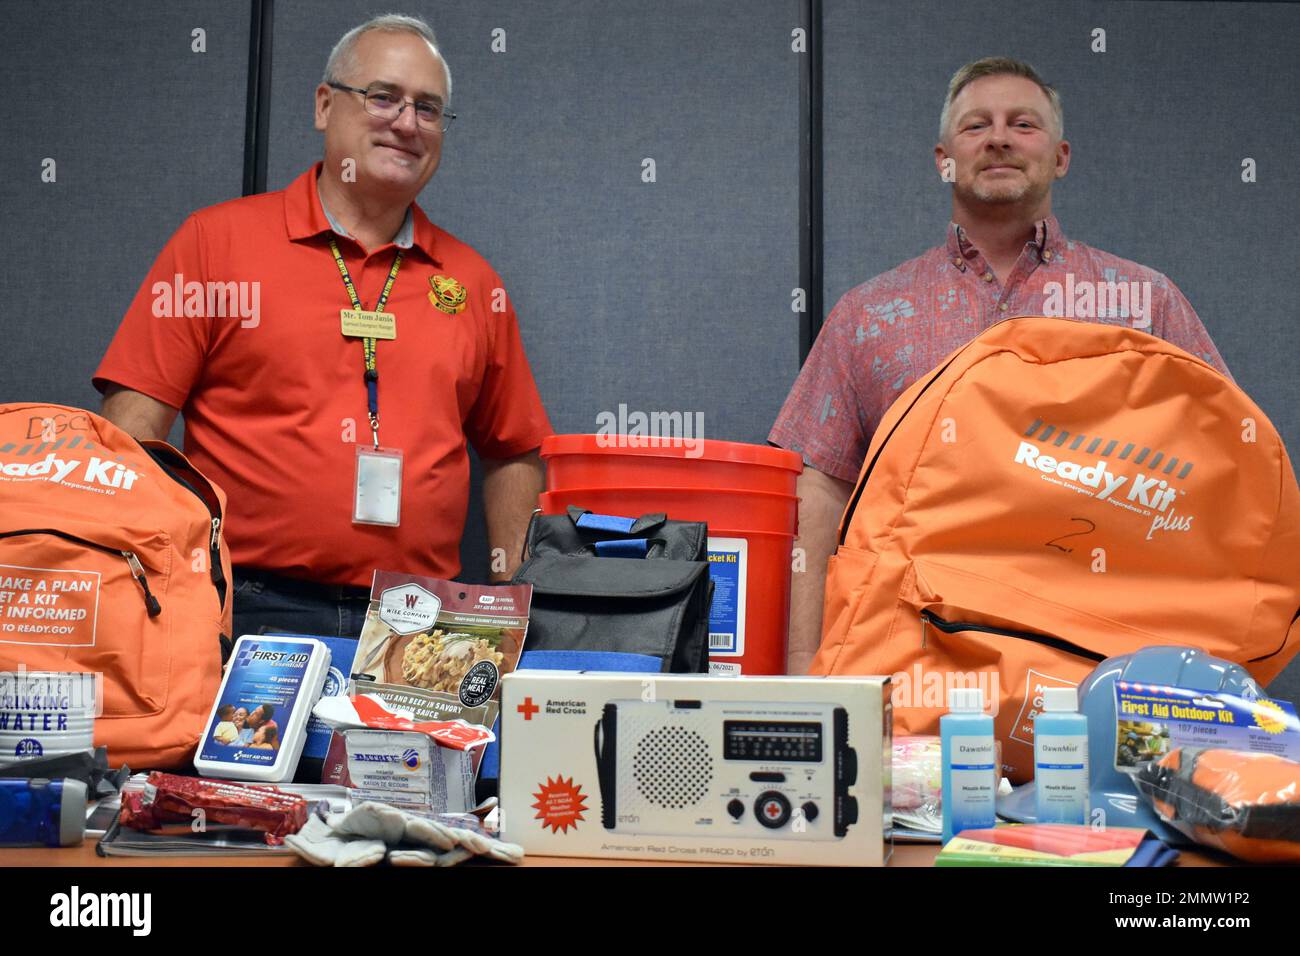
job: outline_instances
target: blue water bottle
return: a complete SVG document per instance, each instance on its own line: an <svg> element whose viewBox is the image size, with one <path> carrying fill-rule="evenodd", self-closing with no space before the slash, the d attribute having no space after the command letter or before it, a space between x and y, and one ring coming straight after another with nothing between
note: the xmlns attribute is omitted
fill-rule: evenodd
<svg viewBox="0 0 1300 956"><path fill-rule="evenodd" d="M83 782L71 779L53 781L44 779L0 778L0 847L43 846L55 847L79 845L84 837L88 788Z"/></svg>

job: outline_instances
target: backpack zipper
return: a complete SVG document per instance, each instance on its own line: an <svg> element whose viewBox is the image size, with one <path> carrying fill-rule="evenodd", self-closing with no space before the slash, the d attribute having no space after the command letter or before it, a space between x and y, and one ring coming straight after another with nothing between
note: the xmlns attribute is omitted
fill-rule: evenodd
<svg viewBox="0 0 1300 956"><path fill-rule="evenodd" d="M162 610L160 605L150 589L145 571L136 553L132 551L114 548L54 529L27 529L18 531L0 532L0 538L4 538L35 534L49 534L105 553L119 555L126 560L132 576L141 586L148 615L152 618L158 616Z"/></svg>
<svg viewBox="0 0 1300 956"><path fill-rule="evenodd" d="M207 500L186 478L175 471L163 457L161 453L150 447L143 447L154 462L171 478L194 495L209 513L212 528L209 544L209 557L210 577L217 592L220 608L224 610L227 588L220 559L219 536L222 520L209 504Z"/></svg>
<svg viewBox="0 0 1300 956"><path fill-rule="evenodd" d="M904 413L896 420L860 478L842 520L838 545L844 545L853 515L864 490L868 479L889 440L908 414L928 389L947 369L965 348L953 354L945 364L934 373L913 399Z"/></svg>
<svg viewBox="0 0 1300 956"><path fill-rule="evenodd" d="M928 610L922 610L920 614L921 622L921 647L926 648L926 632L927 624L933 626L944 633L953 634L966 631L970 631L1014 638L1034 642L1074 656L1081 657L1100 663L1106 659L1104 655L1088 650L1061 638L1012 629L1001 628L970 622L950 622Z"/></svg>
<svg viewBox="0 0 1300 956"><path fill-rule="evenodd" d="M1002 319L983 330L950 356L943 366L937 369L911 402L906 410L897 420L877 450L866 470L860 477L842 520L842 527L839 537L839 545L844 545L852 518L869 477L884 448L903 420L932 384L939 379L952 363L971 345L991 330L1005 323L1016 321L1024 316L1016 316ZM1062 321L1075 321L1069 318Z"/></svg>

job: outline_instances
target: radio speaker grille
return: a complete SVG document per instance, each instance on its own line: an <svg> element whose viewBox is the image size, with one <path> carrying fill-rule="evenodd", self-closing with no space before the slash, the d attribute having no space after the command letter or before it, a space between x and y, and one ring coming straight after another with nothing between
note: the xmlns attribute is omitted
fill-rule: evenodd
<svg viewBox="0 0 1300 956"><path fill-rule="evenodd" d="M667 724L648 731L638 741L633 761L633 772L637 787L643 797L652 804L669 809L681 809L698 803L708 792L713 776L713 764L708 743L700 734L680 725Z"/></svg>

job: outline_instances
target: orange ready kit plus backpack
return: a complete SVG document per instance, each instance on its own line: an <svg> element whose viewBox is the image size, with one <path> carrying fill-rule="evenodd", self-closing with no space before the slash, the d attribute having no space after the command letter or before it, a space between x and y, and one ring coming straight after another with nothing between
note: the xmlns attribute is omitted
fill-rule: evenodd
<svg viewBox="0 0 1300 956"><path fill-rule="evenodd" d="M1300 492L1283 444L1265 415L1237 386L1202 360L1135 329L1056 318L1009 319L985 331L900 396L877 429L839 530L839 546L828 567L822 640L812 674L893 674L897 733L935 733L950 686L981 686L992 708L1007 775L1016 783L1032 777L1032 722L1045 687L1079 684L1101 660L1149 645L1191 645L1244 666L1262 684L1277 675L1296 652L1300 634Z"/></svg>
<svg viewBox="0 0 1300 956"><path fill-rule="evenodd" d="M99 416L76 408L38 404L0 404L0 672L83 672L103 674L102 712L95 722L94 743L108 746L110 763L135 768L178 766L190 758L217 690L230 622L230 559L220 532L226 497L166 442L139 442Z"/></svg>

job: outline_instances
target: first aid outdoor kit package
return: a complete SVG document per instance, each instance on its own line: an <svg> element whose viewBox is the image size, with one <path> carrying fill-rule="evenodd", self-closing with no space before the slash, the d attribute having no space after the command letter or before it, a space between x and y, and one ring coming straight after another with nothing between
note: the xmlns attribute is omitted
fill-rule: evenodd
<svg viewBox="0 0 1300 956"><path fill-rule="evenodd" d="M637 654L657 661L662 672L700 673L708 671L709 613L712 590L708 559L708 531L705 523L671 521L663 513L631 517L595 514L573 506L563 515L534 515L527 536L527 555L513 580L534 586L529 650Z"/></svg>
<svg viewBox="0 0 1300 956"><path fill-rule="evenodd" d="M1161 821L1194 842L1224 850L1244 860L1259 862L1300 862L1300 720L1290 702L1227 692L1118 680L1113 685L1116 718L1112 725L1112 750L1105 757L1118 770L1128 774L1142 799L1157 813Z"/></svg>
<svg viewBox="0 0 1300 956"><path fill-rule="evenodd" d="M592 674L522 670L503 681L500 790L502 838L542 855L662 860L792 864L883 865L889 857L891 723L888 678L718 677L651 674Z"/></svg>
<svg viewBox="0 0 1300 956"><path fill-rule="evenodd" d="M249 636L239 637L193 764L200 774L207 776L272 783L292 778L305 744L311 711L321 695L331 660L330 649L322 642L312 638Z"/></svg>
<svg viewBox="0 0 1300 956"><path fill-rule="evenodd" d="M31 671L102 675L102 697L97 700L93 744L107 746L111 762L139 767L179 767L191 759L219 684L230 631L230 557L221 535L226 496L172 447L161 441L139 442L95 413L49 404L0 404L0 673ZM47 717L58 717L59 700L25 701L0 711L7 729L45 727ZM34 732L16 743L29 756L40 756L41 736Z"/></svg>
<svg viewBox="0 0 1300 956"><path fill-rule="evenodd" d="M1300 647L1300 490L1280 437L1258 406L1236 384L1201 359L1132 327L1027 316L1001 322L981 334L899 396L878 427L840 525L838 549L828 564L822 641L811 672L821 674L891 674L899 733L934 733L950 686L979 686L984 692L1009 779L1022 784L1033 772L1033 722L1047 688L1076 686L1104 659L1150 646L1189 645L1243 666L1262 684L1279 674Z"/></svg>

